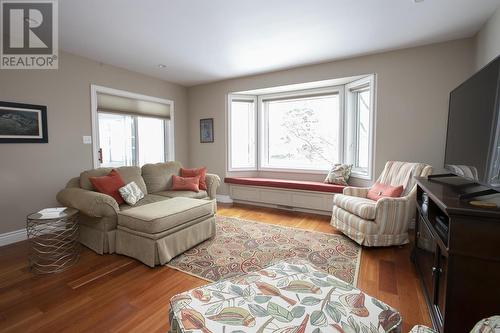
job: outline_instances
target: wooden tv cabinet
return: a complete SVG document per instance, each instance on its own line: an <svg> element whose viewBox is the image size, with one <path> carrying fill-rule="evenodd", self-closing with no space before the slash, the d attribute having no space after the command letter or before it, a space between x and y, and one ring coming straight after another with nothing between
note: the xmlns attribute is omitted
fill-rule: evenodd
<svg viewBox="0 0 500 333"><path fill-rule="evenodd" d="M414 247L412 253L412 258L419 274L434 328L442 333L469 332L480 319L500 314L500 208L489 209L476 207L459 199L459 190L463 185L450 185L443 179L435 179L417 178L417 209ZM428 198L427 208L423 200L426 194Z"/></svg>

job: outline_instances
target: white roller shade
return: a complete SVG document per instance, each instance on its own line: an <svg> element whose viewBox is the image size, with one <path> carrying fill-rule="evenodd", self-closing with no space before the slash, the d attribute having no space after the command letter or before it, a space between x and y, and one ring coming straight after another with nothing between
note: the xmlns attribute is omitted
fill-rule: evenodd
<svg viewBox="0 0 500 333"><path fill-rule="evenodd" d="M125 97L99 93L97 95L97 112L121 113L160 118L170 119L170 105L156 102L146 101L138 99L133 99Z"/></svg>

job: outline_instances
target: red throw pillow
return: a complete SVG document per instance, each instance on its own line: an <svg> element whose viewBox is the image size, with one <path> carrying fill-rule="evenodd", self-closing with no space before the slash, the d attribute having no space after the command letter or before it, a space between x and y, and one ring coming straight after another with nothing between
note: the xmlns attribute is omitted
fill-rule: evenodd
<svg viewBox="0 0 500 333"><path fill-rule="evenodd" d="M89 180L93 186L98 192L109 195L115 199L118 204L123 204L124 200L119 193L118 189L126 185L125 184L119 173L114 169L106 176L94 177L89 177Z"/></svg>
<svg viewBox="0 0 500 333"><path fill-rule="evenodd" d="M190 191L199 192L199 188L200 178L199 176L193 177L181 177L174 175L172 175L172 190L186 190Z"/></svg>
<svg viewBox="0 0 500 333"><path fill-rule="evenodd" d="M207 188L206 183L206 167L200 167L202 168L197 168L189 169L181 168L180 171L180 176L183 177L194 177L199 176L199 189L204 190L208 189Z"/></svg>
<svg viewBox="0 0 500 333"><path fill-rule="evenodd" d="M378 200L384 197L400 197L403 191L403 187L402 185L398 186L393 186L380 183L376 182L371 188L368 192L367 197L369 199L377 201Z"/></svg>

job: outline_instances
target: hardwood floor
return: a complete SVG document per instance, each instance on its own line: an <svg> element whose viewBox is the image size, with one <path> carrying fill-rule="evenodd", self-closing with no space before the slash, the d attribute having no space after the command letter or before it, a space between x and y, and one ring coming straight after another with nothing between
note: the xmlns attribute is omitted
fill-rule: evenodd
<svg viewBox="0 0 500 333"><path fill-rule="evenodd" d="M40 277L34 276L27 270L27 242L21 242L0 248L0 332L79 332L83 331L104 332L166 332L168 328L168 318L169 298L178 293L205 284L205 281L166 267L149 268L133 259L118 255L98 255L85 248L77 265L62 273ZM414 267L409 259L410 245L400 247L363 249L357 287L400 310L404 320L402 332L408 332L414 324L430 325L430 320ZM329 224L329 217L302 213L294 213L274 209L237 205L219 205L218 214L324 232L336 232Z"/></svg>

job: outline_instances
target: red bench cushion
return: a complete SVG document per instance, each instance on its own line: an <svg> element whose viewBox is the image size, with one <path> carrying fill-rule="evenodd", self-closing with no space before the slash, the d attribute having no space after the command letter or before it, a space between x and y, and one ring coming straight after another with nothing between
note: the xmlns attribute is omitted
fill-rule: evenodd
<svg viewBox="0 0 500 333"><path fill-rule="evenodd" d="M344 187L343 185L329 184L320 182L306 181L286 180L280 179L254 178L226 177L224 180L225 183L243 185L260 186L280 188L293 189L313 191L333 193L342 193Z"/></svg>

